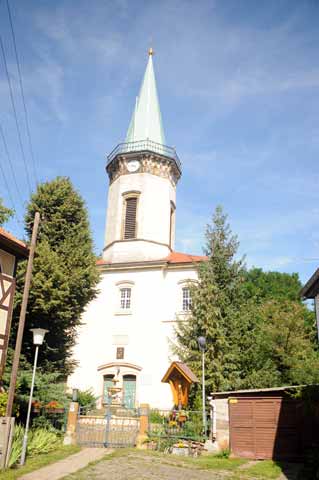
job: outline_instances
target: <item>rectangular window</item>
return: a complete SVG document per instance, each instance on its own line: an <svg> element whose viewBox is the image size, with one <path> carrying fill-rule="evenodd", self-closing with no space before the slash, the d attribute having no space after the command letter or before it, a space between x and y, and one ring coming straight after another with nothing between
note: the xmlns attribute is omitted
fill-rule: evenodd
<svg viewBox="0 0 319 480"><path fill-rule="evenodd" d="M124 234L124 239L132 239L136 238L136 224L137 202L137 197L133 197L131 198L127 198L125 201L125 211Z"/></svg>
<svg viewBox="0 0 319 480"><path fill-rule="evenodd" d="M120 290L120 305L121 309L130 309L131 307L131 288L123 288L121 289Z"/></svg>
<svg viewBox="0 0 319 480"><path fill-rule="evenodd" d="M182 310L185 311L189 311L191 310L192 302L190 289L187 287L183 287L182 292Z"/></svg>

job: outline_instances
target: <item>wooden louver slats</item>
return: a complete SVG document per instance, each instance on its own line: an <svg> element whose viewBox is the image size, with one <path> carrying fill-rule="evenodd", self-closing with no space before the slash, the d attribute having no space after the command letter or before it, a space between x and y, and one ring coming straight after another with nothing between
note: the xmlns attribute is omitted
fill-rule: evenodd
<svg viewBox="0 0 319 480"><path fill-rule="evenodd" d="M136 237L136 219L137 203L137 199L138 198L134 197L132 198L128 198L126 201L125 221L124 232L124 239L132 239Z"/></svg>

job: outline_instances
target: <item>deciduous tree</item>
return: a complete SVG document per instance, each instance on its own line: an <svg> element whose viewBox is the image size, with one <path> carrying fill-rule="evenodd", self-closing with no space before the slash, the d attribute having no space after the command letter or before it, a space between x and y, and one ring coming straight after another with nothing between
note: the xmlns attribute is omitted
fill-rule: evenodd
<svg viewBox="0 0 319 480"><path fill-rule="evenodd" d="M2 225L9 220L9 218L13 215L14 211L8 208L3 204L3 201L0 197L0 226Z"/></svg>

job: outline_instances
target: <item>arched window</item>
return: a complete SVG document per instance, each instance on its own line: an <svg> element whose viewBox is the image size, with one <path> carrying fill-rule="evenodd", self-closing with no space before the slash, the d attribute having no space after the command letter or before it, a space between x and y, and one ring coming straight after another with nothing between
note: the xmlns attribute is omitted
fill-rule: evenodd
<svg viewBox="0 0 319 480"><path fill-rule="evenodd" d="M138 199L141 192L133 191L131 192L127 192L123 194L124 199L123 212L123 233L122 237L124 240L128 240L137 238L137 215Z"/></svg>
<svg viewBox="0 0 319 480"><path fill-rule="evenodd" d="M191 309L192 303L191 292L189 287L186 286L182 288L182 311L185 312L189 312Z"/></svg>
<svg viewBox="0 0 319 480"><path fill-rule="evenodd" d="M124 287L120 288L120 309L122 310L126 310L131 308L131 288L129 287Z"/></svg>
<svg viewBox="0 0 319 480"><path fill-rule="evenodd" d="M186 314L190 312L192 308L192 286L194 286L198 283L197 280L193 279L183 279L178 282L179 290L179 303L177 311L180 313L182 313Z"/></svg>
<svg viewBox="0 0 319 480"><path fill-rule="evenodd" d="M132 293L134 285L134 282L128 280L117 282L116 285L118 288L118 300L117 304L118 314L129 314L131 313L132 303Z"/></svg>

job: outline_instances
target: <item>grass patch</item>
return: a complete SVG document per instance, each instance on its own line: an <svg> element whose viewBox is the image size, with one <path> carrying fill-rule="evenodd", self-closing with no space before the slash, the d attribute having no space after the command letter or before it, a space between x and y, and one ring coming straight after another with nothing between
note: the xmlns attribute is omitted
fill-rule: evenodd
<svg viewBox="0 0 319 480"><path fill-rule="evenodd" d="M26 463L23 467L17 468L12 468L4 471L0 473L0 480L15 480L23 475L36 470L47 465L54 463L82 450L80 447L71 445L73 446L63 446L55 451L45 454L40 454L35 457L27 459Z"/></svg>
<svg viewBox="0 0 319 480"><path fill-rule="evenodd" d="M250 467L244 470L248 473L248 474L256 477L260 477L264 479L277 479L282 472L282 470L281 466L277 462L270 460L263 460Z"/></svg>
<svg viewBox="0 0 319 480"><path fill-rule="evenodd" d="M126 450L123 454L131 453L135 456L146 456L144 455L158 457L162 458L165 463L169 465L184 466L192 466L199 469L209 470L208 469L229 471L236 470L240 466L247 463L248 459L222 458L215 455L205 455L198 457L194 458L185 456L181 456L170 454L164 454L160 452L149 451L139 450Z"/></svg>
<svg viewBox="0 0 319 480"><path fill-rule="evenodd" d="M229 471L236 470L240 466L248 462L244 459L226 458L221 458L214 455L206 455L195 458L186 457L182 459L200 469L208 469Z"/></svg>

